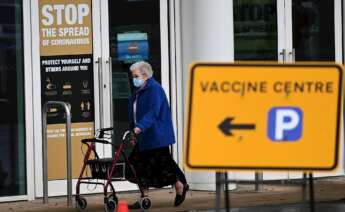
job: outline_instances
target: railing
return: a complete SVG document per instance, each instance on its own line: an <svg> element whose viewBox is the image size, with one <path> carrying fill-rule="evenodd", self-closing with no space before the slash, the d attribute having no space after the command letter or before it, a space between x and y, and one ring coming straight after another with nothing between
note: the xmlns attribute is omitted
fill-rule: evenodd
<svg viewBox="0 0 345 212"><path fill-rule="evenodd" d="M66 116L66 138L67 160L67 205L72 207L72 156L71 133L71 114L70 110L68 106L65 102L55 101L49 101L44 104L43 113L42 118L43 116L42 133L42 155L43 177L43 202L44 204L48 203L48 172L47 149L47 115L49 106L55 105L59 106L65 110Z"/></svg>

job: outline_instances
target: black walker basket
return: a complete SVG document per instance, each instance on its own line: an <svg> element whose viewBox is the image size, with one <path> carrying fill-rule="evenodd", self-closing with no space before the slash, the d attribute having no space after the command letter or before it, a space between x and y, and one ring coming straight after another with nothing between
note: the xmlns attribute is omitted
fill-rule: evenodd
<svg viewBox="0 0 345 212"><path fill-rule="evenodd" d="M91 173L92 178L97 179L104 179L104 180L108 179L108 173L111 171L113 158L103 158L101 159L97 159L89 160L85 163L90 167ZM113 173L112 179L123 180L125 179L125 163L117 163L115 166L115 170Z"/></svg>

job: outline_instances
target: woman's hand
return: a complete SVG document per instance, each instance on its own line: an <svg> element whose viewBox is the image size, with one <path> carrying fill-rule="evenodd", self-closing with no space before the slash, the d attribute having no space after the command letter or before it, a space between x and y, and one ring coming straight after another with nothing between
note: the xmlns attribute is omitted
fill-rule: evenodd
<svg viewBox="0 0 345 212"><path fill-rule="evenodd" d="M137 135L141 133L141 129L137 127L134 128L134 133Z"/></svg>
<svg viewBox="0 0 345 212"><path fill-rule="evenodd" d="M141 129L137 127L136 126L133 130L134 134L137 135L141 133ZM133 146L136 145L137 141L137 140L134 135L132 140L131 138L130 141L130 142Z"/></svg>

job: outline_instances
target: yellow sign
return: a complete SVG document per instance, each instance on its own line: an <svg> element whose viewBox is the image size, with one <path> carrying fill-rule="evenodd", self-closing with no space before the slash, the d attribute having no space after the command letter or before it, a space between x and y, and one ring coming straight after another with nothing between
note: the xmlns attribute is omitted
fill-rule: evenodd
<svg viewBox="0 0 345 212"><path fill-rule="evenodd" d="M340 123L342 99L342 76L343 70L340 66L333 64L321 64L317 65L305 64L208 64L200 63L191 67L191 72L186 139L185 157L186 165L189 169L202 169L221 170L225 169L264 170L332 170L337 167L338 157Z"/></svg>

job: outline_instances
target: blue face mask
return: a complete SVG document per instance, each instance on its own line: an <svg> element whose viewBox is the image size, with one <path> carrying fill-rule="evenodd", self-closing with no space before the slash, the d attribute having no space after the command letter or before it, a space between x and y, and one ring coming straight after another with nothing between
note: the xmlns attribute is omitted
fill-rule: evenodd
<svg viewBox="0 0 345 212"><path fill-rule="evenodd" d="M144 83L146 81L138 77L134 78L133 79L133 83L135 87L141 87Z"/></svg>

